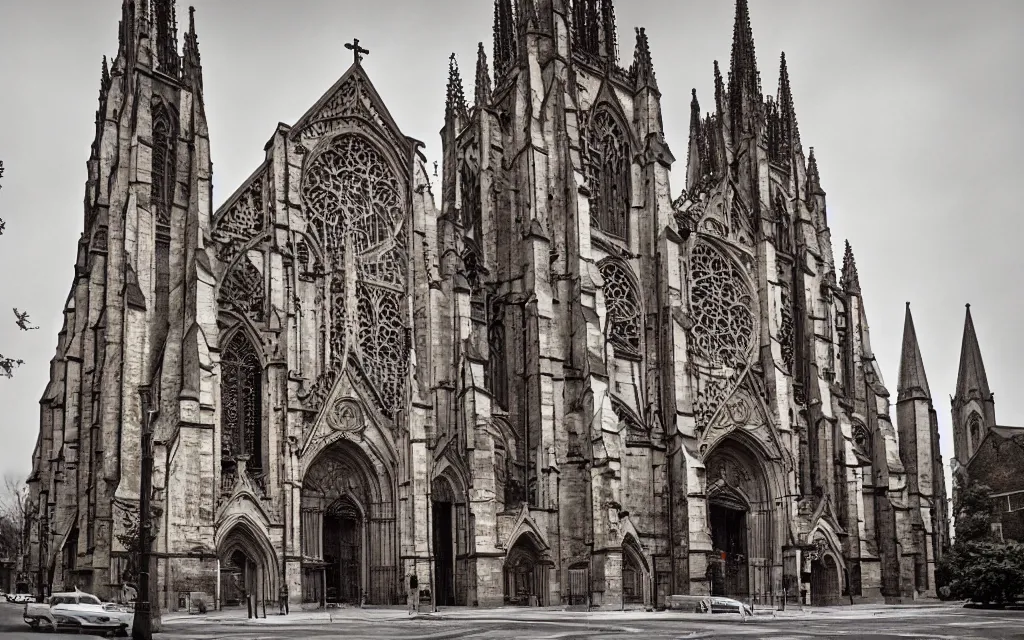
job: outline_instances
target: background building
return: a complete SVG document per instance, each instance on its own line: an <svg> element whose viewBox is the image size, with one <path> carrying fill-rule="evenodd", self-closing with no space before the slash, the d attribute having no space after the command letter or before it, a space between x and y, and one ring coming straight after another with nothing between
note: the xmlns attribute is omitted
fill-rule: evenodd
<svg viewBox="0 0 1024 640"><path fill-rule="evenodd" d="M109 596L132 576L140 465L140 384L154 388L156 587L163 608L176 608L187 593L234 603L249 594L271 601L285 588L294 603L396 603L411 573L439 604L535 604L652 605L672 594L712 593L771 600L786 594L820 604L934 595L934 565L946 544L945 493L934 412L908 307L895 426L870 341L853 252L847 244L841 269L835 263L817 163L801 144L784 56L777 97L762 96L746 2L738 1L728 76L717 71L714 107L704 115L694 94L684 192L673 200L669 172L675 160L663 137L659 91L645 33L637 29L632 64L621 66L611 0L496 0L491 64L481 44L471 103L453 58L448 83L438 210L418 142L403 135L365 73L356 41L354 64L295 125L279 125L265 146L266 159L215 213L198 41L191 13L180 56L173 2L125 0L118 56L103 74L76 276L41 410L41 429L33 465L30 564L37 586L73 586Z"/></svg>

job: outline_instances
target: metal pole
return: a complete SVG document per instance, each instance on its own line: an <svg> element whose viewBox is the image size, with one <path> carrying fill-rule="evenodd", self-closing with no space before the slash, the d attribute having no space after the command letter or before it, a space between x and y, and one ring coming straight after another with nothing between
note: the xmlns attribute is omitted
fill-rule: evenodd
<svg viewBox="0 0 1024 640"><path fill-rule="evenodd" d="M140 560L138 601L135 607L132 634L133 640L152 640L152 626L150 592L151 532L152 528L150 509L152 486L153 460L152 443L152 419L155 412L150 409L151 393L148 385L139 386L140 405L142 416L142 444L139 513L139 556Z"/></svg>

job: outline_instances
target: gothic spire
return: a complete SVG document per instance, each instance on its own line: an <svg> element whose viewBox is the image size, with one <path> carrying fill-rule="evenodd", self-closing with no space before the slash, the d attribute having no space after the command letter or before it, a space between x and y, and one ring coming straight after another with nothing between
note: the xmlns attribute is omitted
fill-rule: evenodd
<svg viewBox="0 0 1024 640"><path fill-rule="evenodd" d="M183 78L198 90L202 91L202 68L197 36L195 30L194 7L189 6L189 27L184 39L183 52Z"/></svg>
<svg viewBox="0 0 1024 640"><path fill-rule="evenodd" d="M725 110L724 98L725 100L725 91L724 84L718 61L714 60L714 76L715 96L717 114L722 115Z"/></svg>
<svg viewBox="0 0 1024 640"><path fill-rule="evenodd" d="M688 157L686 187L687 191L691 191L699 182L704 172L701 151L702 125L700 108L695 87L692 91Z"/></svg>
<svg viewBox="0 0 1024 640"><path fill-rule="evenodd" d="M989 400L992 395L990 390L970 309L970 304L967 304L956 391L956 397L962 401L975 394L983 400Z"/></svg>
<svg viewBox="0 0 1024 640"><path fill-rule="evenodd" d="M475 106L482 107L489 103L491 98L491 82L486 55L483 43L479 42L476 71L474 100Z"/></svg>
<svg viewBox="0 0 1024 640"><path fill-rule="evenodd" d="M842 268L842 283L845 290L852 293L860 293L860 289L859 276L852 248L848 240L845 243L845 250Z"/></svg>
<svg viewBox="0 0 1024 640"><path fill-rule="evenodd" d="M179 77L180 67L180 59L178 53L176 13L176 0L153 0L153 18L156 34L155 45L157 68L163 73L175 78Z"/></svg>
<svg viewBox="0 0 1024 640"><path fill-rule="evenodd" d="M636 44L634 54L634 61L631 69L631 73L635 80L635 85L637 89L648 88L658 91L658 87L653 67L648 38L646 34L645 29L641 27L636 29Z"/></svg>
<svg viewBox="0 0 1024 640"><path fill-rule="evenodd" d="M730 114L734 127L739 127L746 116L753 116L752 109L762 101L759 73L757 69L755 51L747 0L737 0L736 5L729 83Z"/></svg>
<svg viewBox="0 0 1024 640"><path fill-rule="evenodd" d="M807 180L806 189L808 198L817 195L825 195L820 185L820 178L813 146L809 150L807 173L806 172Z"/></svg>
<svg viewBox="0 0 1024 640"><path fill-rule="evenodd" d="M462 80L454 53L452 52L449 63L449 77L447 89L446 110L446 122L452 117L466 118L467 114L467 107Z"/></svg>
<svg viewBox="0 0 1024 640"><path fill-rule="evenodd" d="M920 399L931 400L931 395L927 379L909 303L907 301L899 375L898 390L898 402L913 399Z"/></svg>
<svg viewBox="0 0 1024 640"><path fill-rule="evenodd" d="M785 53L781 53L779 87L777 99L785 131L789 134L788 137L795 150L800 147L800 139L797 121Z"/></svg>
<svg viewBox="0 0 1024 640"><path fill-rule="evenodd" d="M503 76L513 65L517 56L517 37L516 22L511 0L495 0L493 34L493 58L495 83L499 84Z"/></svg>
<svg viewBox="0 0 1024 640"><path fill-rule="evenodd" d="M105 54L102 58L101 71L101 94L105 95L110 87L111 79L107 58Z"/></svg>

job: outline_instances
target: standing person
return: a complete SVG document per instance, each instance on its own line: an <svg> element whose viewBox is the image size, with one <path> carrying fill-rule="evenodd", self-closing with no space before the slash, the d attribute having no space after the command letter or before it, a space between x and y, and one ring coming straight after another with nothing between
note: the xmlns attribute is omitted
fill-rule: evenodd
<svg viewBox="0 0 1024 640"><path fill-rule="evenodd" d="M419 598L418 579L416 573L411 573L408 581L409 589L408 587L409 616L419 612Z"/></svg>

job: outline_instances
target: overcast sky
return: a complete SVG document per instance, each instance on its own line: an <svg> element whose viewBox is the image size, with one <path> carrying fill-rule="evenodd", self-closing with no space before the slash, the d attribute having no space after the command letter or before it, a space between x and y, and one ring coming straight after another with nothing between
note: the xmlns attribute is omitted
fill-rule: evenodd
<svg viewBox="0 0 1024 640"><path fill-rule="evenodd" d="M1024 3L1019 0L954 2L928 0L751 0L750 9L764 93L776 93L779 53L786 51L802 140L816 152L838 259L844 238L853 243L877 356L894 402L906 300L910 301L940 424L944 459L952 455L949 396L954 390L966 302L970 302L1001 424L1024 425L1020 354L1024 353L1020 288L1024 272L1019 186L1024 168L1024 75ZM38 400L45 386L72 278L77 240L82 230L85 165L93 138L101 56L116 54L120 0L0 0L0 157L6 166L0 205L8 230L0 239L0 353L26 360L12 381L0 378L0 473L27 474L38 429ZM439 159L448 55L455 50L470 94L478 40L491 50L492 0L195 0L214 168L214 202L216 207L255 169L278 122L294 123L350 65L351 55L342 45L356 37L371 53L363 63L403 132L426 143L429 160ZM673 195L682 190L685 173L690 89L695 86L705 112L713 103L712 60L728 65L734 4L726 0L619 0L616 7L623 63L631 61L635 26L646 26L661 92L667 139L676 156ZM9 308L28 310L41 330L18 333ZM180 5L179 20L187 27L187 6Z"/></svg>

